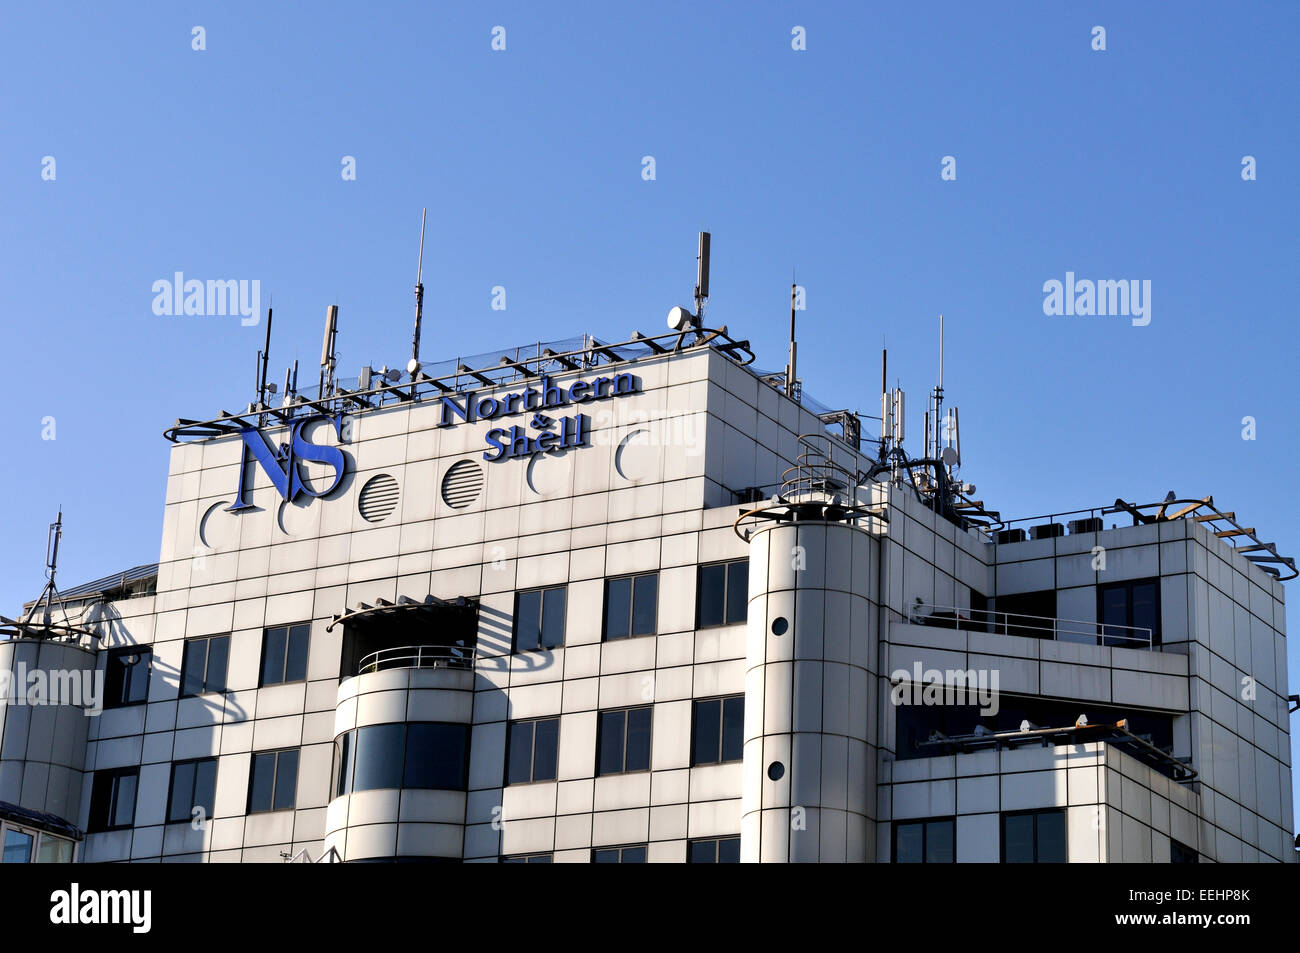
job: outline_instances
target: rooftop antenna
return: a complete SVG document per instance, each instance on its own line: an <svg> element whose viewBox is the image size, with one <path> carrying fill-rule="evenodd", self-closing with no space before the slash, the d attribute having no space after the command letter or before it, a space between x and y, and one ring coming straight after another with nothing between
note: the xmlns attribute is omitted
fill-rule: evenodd
<svg viewBox="0 0 1300 953"><path fill-rule="evenodd" d="M273 307L267 307L265 342L263 350L259 352L259 358L258 401L259 409L267 406L267 400L268 386L270 392L274 394L275 388L274 382L268 385L267 378L269 366L269 361ZM259 426L266 421L263 415L259 420Z"/></svg>
<svg viewBox="0 0 1300 953"><path fill-rule="evenodd" d="M45 573L47 580L38 599L34 602L23 621L24 625L30 624L35 616L38 609L44 608L42 620L47 625L51 621L53 598L58 595L55 579L57 568L58 552L62 529L62 514L60 505L56 521L49 525L45 563ZM69 622L65 608L64 613L65 623Z"/></svg>
<svg viewBox="0 0 1300 953"><path fill-rule="evenodd" d="M338 305L329 305L327 311L327 318L322 348L321 363L320 384L318 399L324 400L328 390L332 387L335 362L335 342L337 331L337 323Z"/></svg>
<svg viewBox="0 0 1300 953"><path fill-rule="evenodd" d="M703 326L704 307L709 295L710 255L711 233L702 230L699 234L697 258L697 280L694 292L696 315L698 326Z"/></svg>
<svg viewBox="0 0 1300 953"><path fill-rule="evenodd" d="M786 369L786 383L785 392L787 396L794 400L798 401L800 396L796 391L797 385L797 346L795 334L796 324L796 312L797 290L796 275L792 268L792 280L790 302L790 315L788 361Z"/></svg>
<svg viewBox="0 0 1300 953"><path fill-rule="evenodd" d="M416 307L412 357L407 367L413 382L420 369L419 354L422 318L422 306L424 291L424 287L422 283L422 259L427 211L427 207L422 210L422 218L421 231L417 269L417 283L415 287Z"/></svg>

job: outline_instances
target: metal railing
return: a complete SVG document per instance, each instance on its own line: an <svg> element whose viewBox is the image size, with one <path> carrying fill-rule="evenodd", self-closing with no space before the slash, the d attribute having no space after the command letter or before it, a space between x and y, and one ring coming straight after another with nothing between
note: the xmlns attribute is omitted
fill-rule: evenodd
<svg viewBox="0 0 1300 953"><path fill-rule="evenodd" d="M968 631L1020 636L1114 647L1155 648L1151 628L1127 626L1027 615L1020 613L983 610L919 603L912 607L909 620L914 624Z"/></svg>
<svg viewBox="0 0 1300 953"><path fill-rule="evenodd" d="M439 668L472 669L475 661L475 646L418 645L388 648L377 651L363 657L358 666L358 674L362 675L391 669L406 668Z"/></svg>

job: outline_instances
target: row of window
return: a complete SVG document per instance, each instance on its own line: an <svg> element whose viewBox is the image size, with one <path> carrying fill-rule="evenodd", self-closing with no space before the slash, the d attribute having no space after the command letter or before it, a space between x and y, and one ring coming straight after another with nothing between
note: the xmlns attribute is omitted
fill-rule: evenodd
<svg viewBox="0 0 1300 953"><path fill-rule="evenodd" d="M1064 863L1068 861L1068 840L1065 810L1061 809L1034 810L1001 814L1000 858L1003 863ZM956 859L956 817L943 817L918 820L900 821L894 823L892 860L896 863L953 863ZM1197 863L1196 851L1171 840L1171 863Z"/></svg>
<svg viewBox="0 0 1300 953"><path fill-rule="evenodd" d="M688 842L687 863L740 863L740 839L738 835L724 837L692 840ZM595 848L591 852L591 862L596 863L646 863L648 844L637 844ZM552 863L552 853L536 853L534 854L508 855L501 858L501 863Z"/></svg>
<svg viewBox="0 0 1300 953"><path fill-rule="evenodd" d="M299 757L297 748L253 753L245 813L252 814L291 809L295 808ZM172 764L166 814L166 823L204 822L213 816L218 759L211 757L177 762ZM133 826L139 782L139 766L96 771L93 778L88 825L89 833L127 828Z"/></svg>
<svg viewBox="0 0 1300 953"><path fill-rule="evenodd" d="M631 708L601 711L599 715L596 754L596 774L601 776L650 770L653 706ZM692 706L691 765L702 766L741 761L743 753L744 696L738 695L694 701ZM505 784L514 784L556 780L558 766L559 716L513 721L508 728Z"/></svg>
<svg viewBox="0 0 1300 953"><path fill-rule="evenodd" d="M611 641L657 633L658 571L606 579L604 588L602 640ZM698 570L696 628L705 628L740 623L746 621L748 588L748 560L737 560L700 566ZM567 587L562 585L518 592L515 599L513 646L515 652L551 649L564 645Z"/></svg>
<svg viewBox="0 0 1300 953"><path fill-rule="evenodd" d="M654 634L657 630L658 572L607 579L605 585L603 639L609 641ZM513 639L515 652L554 648L564 645L567 587L560 586L518 592L515 604ZM697 628L740 623L746 619L748 576L747 559L699 566ZM310 638L308 622L267 628L263 632L259 687L306 681ZM180 697L227 691L230 646L229 634L186 640L180 676ZM104 707L113 708L147 702L153 654L151 646L124 646L108 651Z"/></svg>

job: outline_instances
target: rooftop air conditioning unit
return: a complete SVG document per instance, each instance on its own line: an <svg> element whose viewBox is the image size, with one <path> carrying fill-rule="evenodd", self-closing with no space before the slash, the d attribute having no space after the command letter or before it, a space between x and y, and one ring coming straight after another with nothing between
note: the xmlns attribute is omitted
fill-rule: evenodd
<svg viewBox="0 0 1300 953"><path fill-rule="evenodd" d="M1068 525L1070 534L1092 533L1102 531L1104 527L1102 519L1095 517L1071 520Z"/></svg>
<svg viewBox="0 0 1300 953"><path fill-rule="evenodd" d="M1027 538L1023 527L1003 530L998 532L997 539L998 544L1004 544L1022 542Z"/></svg>
<svg viewBox="0 0 1300 953"><path fill-rule="evenodd" d="M1058 537L1065 535L1065 528L1062 524L1056 523L1050 523L1031 527L1031 537L1035 540L1046 539Z"/></svg>

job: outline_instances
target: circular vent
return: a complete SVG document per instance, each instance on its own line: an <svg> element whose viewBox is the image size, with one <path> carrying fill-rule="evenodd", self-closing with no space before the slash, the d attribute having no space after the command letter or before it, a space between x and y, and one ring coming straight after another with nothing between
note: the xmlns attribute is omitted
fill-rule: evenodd
<svg viewBox="0 0 1300 953"><path fill-rule="evenodd" d="M395 478L387 474L379 474L367 481L360 492L358 506L361 517L370 522L379 522L385 519L396 509L399 499L399 487Z"/></svg>
<svg viewBox="0 0 1300 953"><path fill-rule="evenodd" d="M465 508L475 501L481 492L484 480L482 468L473 460L461 460L452 466L445 475L442 484L442 498L447 505L456 509Z"/></svg>

